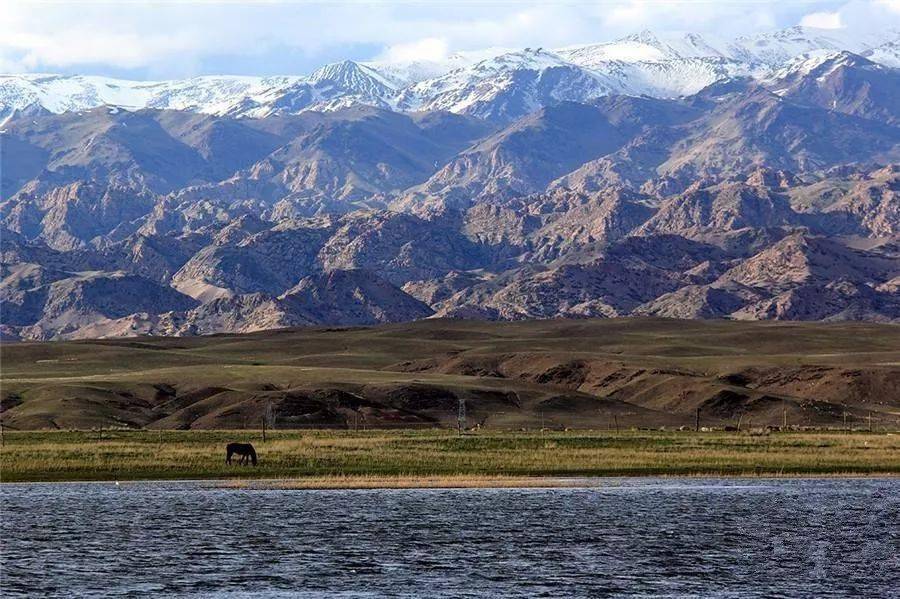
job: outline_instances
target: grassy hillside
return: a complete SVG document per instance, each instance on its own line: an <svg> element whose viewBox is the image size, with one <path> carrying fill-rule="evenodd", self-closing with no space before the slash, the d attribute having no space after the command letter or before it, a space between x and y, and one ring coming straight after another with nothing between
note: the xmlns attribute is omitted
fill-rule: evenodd
<svg viewBox="0 0 900 599"><path fill-rule="evenodd" d="M898 429L900 421L900 326L854 323L790 323L615 319L611 320L563 320L502 323L433 320L369 328L279 330L247 335L188 338L142 338L69 342L3 344L0 348L3 422L4 430L101 428L218 429L260 428L263 419L276 428L426 428L455 426L459 399L465 400L468 424L494 429L536 428L693 427L698 407L702 426L751 428L766 425Z"/></svg>

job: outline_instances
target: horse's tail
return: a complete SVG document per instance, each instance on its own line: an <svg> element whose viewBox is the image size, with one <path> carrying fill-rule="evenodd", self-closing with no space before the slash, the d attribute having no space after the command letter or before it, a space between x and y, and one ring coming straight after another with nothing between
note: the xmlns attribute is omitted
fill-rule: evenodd
<svg viewBox="0 0 900 599"><path fill-rule="evenodd" d="M257 455L255 449L251 444L249 447L251 461L254 466L258 465L257 464Z"/></svg>

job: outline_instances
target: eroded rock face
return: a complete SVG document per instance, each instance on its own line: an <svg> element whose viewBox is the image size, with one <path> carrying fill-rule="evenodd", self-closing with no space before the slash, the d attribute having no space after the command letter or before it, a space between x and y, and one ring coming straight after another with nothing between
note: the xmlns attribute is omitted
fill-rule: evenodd
<svg viewBox="0 0 900 599"><path fill-rule="evenodd" d="M409 214L389 212L355 213L342 218L337 229L319 251L318 259L324 270L365 268L396 284L427 278L435 278L453 270L464 270L485 265L482 248L460 233L456 228L439 222L427 221Z"/></svg>
<svg viewBox="0 0 900 599"><path fill-rule="evenodd" d="M219 241L201 249L174 274L171 280L173 286L194 298L225 297L233 294L262 292L277 295L318 268L316 257L319 249L328 237L331 229L305 226L278 227L247 235L230 242Z"/></svg>
<svg viewBox="0 0 900 599"><path fill-rule="evenodd" d="M737 265L722 275L717 281L725 283L738 283L742 285L773 291L778 291L810 283L825 283L844 280L865 284L877 284L890 278L896 271L898 264L896 260L886 259L874 253L850 248L828 239L795 233Z"/></svg>
<svg viewBox="0 0 900 599"><path fill-rule="evenodd" d="M370 271L356 269L352 270L332 270L319 276L307 277L278 298L297 313L304 314L310 321L325 324L352 324L363 325L416 320L430 316L433 312L428 305L397 288Z"/></svg>
<svg viewBox="0 0 900 599"><path fill-rule="evenodd" d="M541 191L556 178L570 171L586 161L614 151L627 140L626 134L610 122L600 110L589 106L572 103L563 103L557 106L544 108L525 117L463 152L398 203L399 207L411 209L424 201L426 208L430 206L463 210L479 199L511 197Z"/></svg>
<svg viewBox="0 0 900 599"><path fill-rule="evenodd" d="M691 285L663 295L640 306L632 312L637 315L655 316L669 318L692 319L706 319L723 318L742 308L746 302L745 298L729 290L706 285Z"/></svg>
<svg viewBox="0 0 900 599"><path fill-rule="evenodd" d="M530 272L526 269L512 274L509 278L480 284L458 293L441 303L438 315L459 317L465 309L491 310L494 318L513 319L568 317L610 317L628 314L633 309L648 300L678 288L680 284L675 274L643 264L624 265L615 261L599 260L591 263L565 265L537 272Z"/></svg>
<svg viewBox="0 0 900 599"><path fill-rule="evenodd" d="M797 224L796 216L786 198L770 188L738 183L725 183L720 185L692 189L671 198L662 203L657 213L638 229L639 234L650 235L670 233L696 235L711 231L720 232L751 228L787 227Z"/></svg>
<svg viewBox="0 0 900 599"><path fill-rule="evenodd" d="M834 203L828 206L827 211L830 215L839 214L854 225L853 233L874 237L890 237L900 235L900 169L895 164L867 174L866 178L856 183Z"/></svg>
<svg viewBox="0 0 900 599"><path fill-rule="evenodd" d="M18 324L17 335L22 338L42 340L72 335L81 329L98 323L112 321L135 313L158 312L160 307L178 310L186 310L196 305L194 300L169 287L160 285L144 278L122 272L44 273L40 276L22 277L20 270L3 280L4 304L14 309L9 322Z"/></svg>

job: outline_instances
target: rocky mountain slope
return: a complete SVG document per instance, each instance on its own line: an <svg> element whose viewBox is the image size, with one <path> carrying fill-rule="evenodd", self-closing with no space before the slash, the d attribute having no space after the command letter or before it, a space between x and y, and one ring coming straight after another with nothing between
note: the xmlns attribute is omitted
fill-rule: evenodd
<svg viewBox="0 0 900 599"><path fill-rule="evenodd" d="M460 110L453 103L396 110L396 104L330 106L327 111L285 111L260 118L186 110L95 108L78 112L16 114L0 130L0 322L4 339L47 339L148 334L181 336L316 324L369 324L437 317L503 319L644 315L684 318L899 321L900 312L900 132L896 100L900 70L842 50L785 60L752 44L756 63L773 67L765 78L728 77L685 97L660 98L615 94L578 101L553 92L534 104L520 94L534 89L534 79L512 79L505 99L487 112ZM717 47L695 39L674 43L640 35L616 45L558 51L589 66L619 53L695 60ZM366 86L370 94L384 94L398 79L347 66L320 72L319 80ZM529 60L558 61L532 49ZM488 70L484 80L498 82L502 71ZM801 31L778 42L800 44ZM736 60L731 46L716 60Z"/></svg>

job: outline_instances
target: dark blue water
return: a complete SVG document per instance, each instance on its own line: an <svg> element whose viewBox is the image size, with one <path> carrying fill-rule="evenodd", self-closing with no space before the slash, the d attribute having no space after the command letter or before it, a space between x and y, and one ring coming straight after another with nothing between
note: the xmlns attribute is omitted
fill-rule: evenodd
<svg viewBox="0 0 900 599"><path fill-rule="evenodd" d="M2 550L0 554L2 596L319 596L532 596L899 597L900 589L900 480L665 480L585 480L586 488L548 489L312 491L219 489L203 483L77 484L2 485Z"/></svg>

